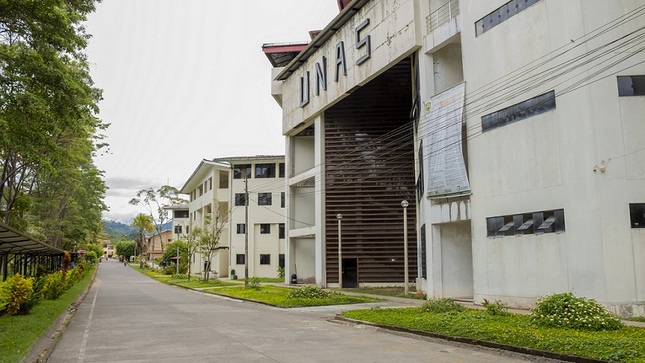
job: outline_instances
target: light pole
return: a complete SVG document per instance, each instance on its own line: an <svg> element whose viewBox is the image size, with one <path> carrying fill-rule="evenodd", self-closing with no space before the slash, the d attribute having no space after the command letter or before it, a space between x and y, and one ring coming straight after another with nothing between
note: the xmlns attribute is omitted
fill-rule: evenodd
<svg viewBox="0 0 645 363"><path fill-rule="evenodd" d="M336 217L337 217L338 225L338 277L339 287L341 290L343 286L342 283L342 245L341 230L341 226L342 214L338 213Z"/></svg>
<svg viewBox="0 0 645 363"><path fill-rule="evenodd" d="M404 243L404 293L407 297L409 291L408 286L408 243L407 220L407 208L409 204L407 200L402 200L401 205L403 208Z"/></svg>
<svg viewBox="0 0 645 363"><path fill-rule="evenodd" d="M177 245L176 252L176 275L179 275L179 270L180 252L179 245Z"/></svg>

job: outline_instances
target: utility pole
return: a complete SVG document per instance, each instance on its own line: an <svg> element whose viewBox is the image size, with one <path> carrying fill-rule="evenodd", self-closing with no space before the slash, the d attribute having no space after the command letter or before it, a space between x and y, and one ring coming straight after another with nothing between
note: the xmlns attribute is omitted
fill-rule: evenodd
<svg viewBox="0 0 645 363"><path fill-rule="evenodd" d="M248 263L249 259L248 252L248 235L249 231L248 210L249 201L248 190L248 175L245 169L245 276L244 281L245 287L248 287Z"/></svg>

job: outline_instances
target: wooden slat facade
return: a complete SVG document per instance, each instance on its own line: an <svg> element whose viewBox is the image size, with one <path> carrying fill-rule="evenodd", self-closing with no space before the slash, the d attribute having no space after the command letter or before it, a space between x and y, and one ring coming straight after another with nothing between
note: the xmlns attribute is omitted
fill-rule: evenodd
<svg viewBox="0 0 645 363"><path fill-rule="evenodd" d="M403 216L402 200L408 200L408 245L409 277L412 282L417 274L416 234L415 230L416 206L413 135L413 124L410 118L412 103L410 59L406 59L329 109L325 114L325 186L326 226L326 278L329 283L338 283L338 231L336 214L342 214L342 232L343 258L357 258L357 283L402 283L404 279Z"/></svg>

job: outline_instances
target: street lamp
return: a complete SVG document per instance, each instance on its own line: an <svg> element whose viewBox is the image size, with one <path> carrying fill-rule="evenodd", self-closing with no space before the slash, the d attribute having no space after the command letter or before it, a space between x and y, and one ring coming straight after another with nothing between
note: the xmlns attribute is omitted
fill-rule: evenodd
<svg viewBox="0 0 645 363"><path fill-rule="evenodd" d="M401 203L403 210L403 215L404 237L404 293L406 297L409 291L408 290L408 274L409 276L408 269L408 243L407 220L407 208L409 204L407 200L403 200Z"/></svg>
<svg viewBox="0 0 645 363"><path fill-rule="evenodd" d="M342 289L342 245L341 230L341 226L342 214L338 213L336 217L337 217L338 223L338 278L339 288Z"/></svg>

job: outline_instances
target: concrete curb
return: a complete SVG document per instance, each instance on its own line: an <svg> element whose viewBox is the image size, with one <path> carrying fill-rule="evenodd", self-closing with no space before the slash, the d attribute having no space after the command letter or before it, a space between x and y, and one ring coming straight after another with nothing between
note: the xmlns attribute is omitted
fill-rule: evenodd
<svg viewBox="0 0 645 363"><path fill-rule="evenodd" d="M53 350L69 324L75 315L76 310L80 304L84 301L94 283L99 267L98 263L90 282L85 289L62 315L52 323L50 327L31 347L27 355L20 360L20 363L43 363L47 361Z"/></svg>
<svg viewBox="0 0 645 363"><path fill-rule="evenodd" d="M568 355L535 349L509 345L481 340L449 336L430 332L373 323L351 319L337 315L328 321L332 322L350 324L358 326L361 325L370 326L388 332L401 333L405 333L413 335L470 345L492 349L508 351L510 352L568 362L583 363L610 363L609 361L599 360L590 358Z"/></svg>

